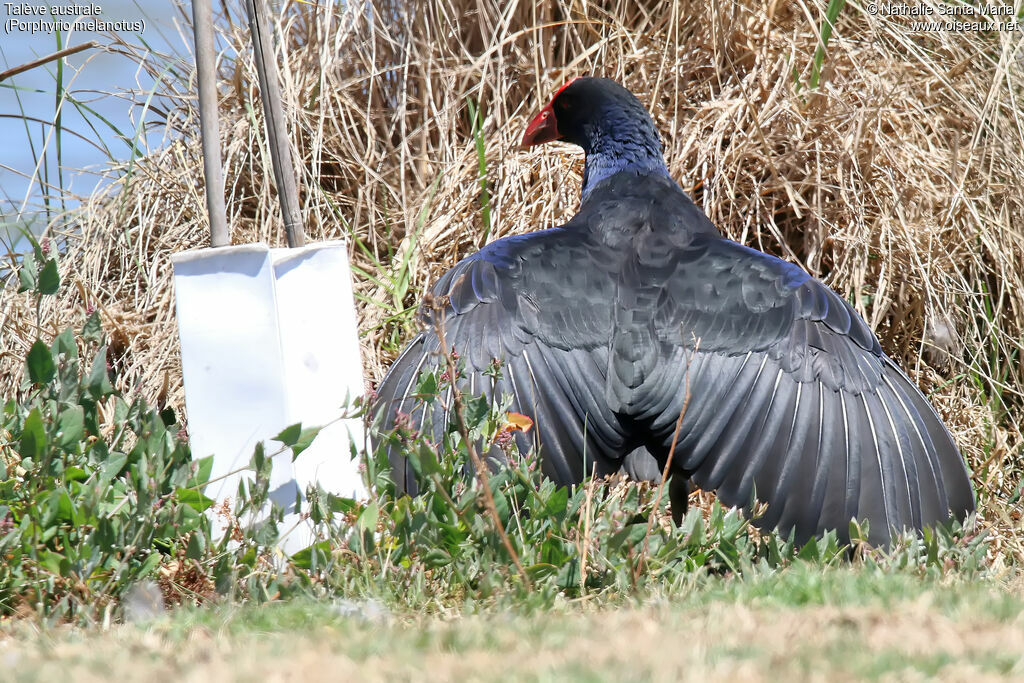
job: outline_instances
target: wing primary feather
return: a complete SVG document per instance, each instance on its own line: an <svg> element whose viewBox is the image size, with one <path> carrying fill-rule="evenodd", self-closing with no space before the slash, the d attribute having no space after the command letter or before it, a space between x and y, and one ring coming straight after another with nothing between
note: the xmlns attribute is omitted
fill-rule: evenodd
<svg viewBox="0 0 1024 683"><path fill-rule="evenodd" d="M904 392L890 380L887 374L883 372L882 377L885 384L895 395L908 419L921 446L923 459L927 465L933 487L921 487L921 519L923 524L931 520L944 518L949 508L948 500L940 471L934 460L934 447L926 430L921 430L920 421L925 419L905 401ZM918 485L922 484L918 476ZM926 492L932 493L926 497Z"/></svg>
<svg viewBox="0 0 1024 683"><path fill-rule="evenodd" d="M796 388L790 413L791 417L789 427L780 441L781 424L776 427L771 439L764 439L758 447L751 464L744 473L738 493L747 498L752 492L762 501L772 500L777 502L781 475L780 467L784 468L786 460L793 451L793 439L797 432L797 425L801 423L799 416L802 409L803 384L794 382ZM766 517L779 516L783 507L781 503L766 512ZM756 481L761 481L765 488L760 490L756 489ZM771 457L765 461L764 456L770 453Z"/></svg>
<svg viewBox="0 0 1024 683"><path fill-rule="evenodd" d="M743 505L749 502L755 477L762 467L769 454L773 452L778 456L785 452L778 449L778 437L783 421L794 414L794 408L789 405L794 402L799 393L799 384L794 394L791 385L787 384L780 401L780 388L784 379L784 370L780 367L777 371L771 395L768 400L762 419L749 433L741 448L746 454L746 465L739 472L731 472L723 486L721 495L735 500L737 504ZM786 431L791 434L792 428Z"/></svg>
<svg viewBox="0 0 1024 683"><path fill-rule="evenodd" d="M781 471L776 474L770 472L775 478L767 488L771 491L766 501L770 504L761 524L777 525L785 534L795 529L797 543L804 542L813 530L808 531L804 522L808 514L807 497L792 493L794 486L801 477L801 466L806 467L805 460L813 467L817 465L819 457L825 453L822 449L823 434L827 433L828 417L821 384L814 382L801 386L801 403L807 412L803 419L795 418L793 433L780 458ZM809 442L808 435L813 428L817 433L813 440ZM804 394L810 394L810 398L804 398ZM817 401L813 396L817 391Z"/></svg>
<svg viewBox="0 0 1024 683"><path fill-rule="evenodd" d="M393 428L398 411L405 412L406 403L411 397L410 393L429 354L422 337L419 338L422 345L419 361L409 371L409 377L404 389L392 394L392 399L385 403L384 425L386 429ZM392 476L396 489L415 495L419 488L410 464L396 452L389 448L388 454L392 469ZM414 421L413 425L414 429L422 429L424 411L421 411L420 419L418 423ZM402 362L406 356L404 352L396 362L396 369L400 368ZM407 351L411 353L415 346L411 345ZM412 408L407 412L413 417Z"/></svg>
<svg viewBox="0 0 1024 683"><path fill-rule="evenodd" d="M916 469L912 452L905 452L903 434L901 430L902 422L898 424L894 418L886 401L880 393L879 398L889 426L894 436L897 453L905 487L906 498L902 510L899 509L900 498L896 499L898 516L898 529L902 530L909 526L920 528L920 508L919 493L915 496L911 481L913 468L913 478L916 482Z"/></svg>
<svg viewBox="0 0 1024 683"><path fill-rule="evenodd" d="M879 493L882 499L882 509L885 525L884 531L880 533L874 530L871 533L872 537L888 540L892 529L898 528L893 508L893 493L890 489L894 483L894 475L891 471L891 467L886 467L887 463L883 456L883 449L879 439L879 433L872 412L868 403L866 394L861 394L860 398L864 413L869 425L871 441L875 454L875 463L878 467L879 485Z"/></svg>
<svg viewBox="0 0 1024 683"><path fill-rule="evenodd" d="M429 352L424 348L419 360L410 373L408 382L403 390L395 394L392 403L398 403L396 409L400 409L404 406L405 402L410 396L410 390L415 383L423 366L427 359ZM396 364L402 361L401 356Z"/></svg>
<svg viewBox="0 0 1024 683"><path fill-rule="evenodd" d="M564 423L562 411L550 403L554 397L546 389L548 385L539 383L533 362L528 351L524 348L523 357L536 388L536 394L543 409L538 411L536 429L544 434L540 436L542 468L546 468L552 478L560 484L569 484L582 478L582 473L573 472L569 456L565 451L564 439L573 437L568 428ZM540 360L544 362L543 353Z"/></svg>
<svg viewBox="0 0 1024 683"><path fill-rule="evenodd" d="M526 378L529 390L530 404L535 422L539 422L539 416L538 395L539 389L532 368L527 350L524 348L521 358L526 369L528 377ZM535 425L534 431L534 445L536 457L540 457L540 451L542 447L543 440L539 426Z"/></svg>
<svg viewBox="0 0 1024 683"><path fill-rule="evenodd" d="M556 483L565 484L575 483L582 480L584 473L582 457L588 446L583 433L584 416L578 413L573 401L567 394L572 393L558 383L559 374L552 359L548 356L549 350L541 346L538 350L536 362L542 372L546 369L545 377L549 378L548 384L543 387L542 397L549 408L547 429L552 435L547 447L548 453L544 457L546 464L557 471ZM595 453L590 452L587 457L594 459Z"/></svg>
<svg viewBox="0 0 1024 683"><path fill-rule="evenodd" d="M592 374L597 366L593 362L593 358L589 352L574 352L564 354L567 361L567 375L576 379L573 385L578 396L578 409L588 418L588 437L584 442L591 443L595 440L604 445L603 453L617 452L624 443L619 425L613 415L609 414L600 398L592 389L602 384L598 378Z"/></svg>
<svg viewBox="0 0 1024 683"><path fill-rule="evenodd" d="M846 481L845 494L846 503L844 517L847 522L854 519L858 519L859 509L860 479L862 471L860 453L859 442L853 442L850 438L850 417L844 391L840 390L836 393L840 396L843 424L843 429L845 448Z"/></svg>
<svg viewBox="0 0 1024 683"><path fill-rule="evenodd" d="M700 436L707 421L712 418L716 407L720 405L721 398L742 369L742 364L734 371L727 367L729 358L715 353L700 354L707 359L700 373L691 375L691 401L687 408L687 415L683 417L687 427L681 434L677 448L677 453L685 453ZM679 387L676 392L676 396L662 415L651 423L665 439L671 440L674 426L685 399L684 387ZM743 362L750 357L749 352Z"/></svg>
<svg viewBox="0 0 1024 683"><path fill-rule="evenodd" d="M524 402L526 398L519 386L519 384L516 379L515 359L506 361L506 370L512 390L513 398L513 403L517 412L529 413L536 422L536 405L533 400L528 404ZM533 447L535 454L539 449L539 438L537 429L532 429L527 441L533 441ZM518 431L517 436L523 433Z"/></svg>
<svg viewBox="0 0 1024 683"><path fill-rule="evenodd" d="M723 426L718 429L719 437L709 448L709 455L715 459L709 472L703 476L702 485L710 489L719 489L726 474L740 453L740 447L753 428L753 424L761 414L764 400L757 400L762 390L760 384L768 358L767 354L764 354L757 374L749 385L742 400L727 412L730 416Z"/></svg>
<svg viewBox="0 0 1024 683"><path fill-rule="evenodd" d="M683 452L688 454L681 464L685 470L696 470L698 465L702 462L709 448L716 442L740 400L741 400L741 393L733 391L735 398L727 398L725 406L719 406L720 410L711 413L710 423L700 430L695 430L697 442L690 448L688 443L683 445ZM738 379L746 369L748 361L752 356L752 352L747 352L728 386L735 387ZM767 358L767 354L763 354L762 362L757 372L759 375Z"/></svg>
<svg viewBox="0 0 1024 683"><path fill-rule="evenodd" d="M938 486L941 490L941 497L945 503L934 518L922 518L924 525L949 520L950 512L959 519L963 519L975 509L974 495L962 455L929 401L898 366L887 357L883 356L883 376L887 376L914 408L919 419L918 424L931 447L928 451L929 457L936 466Z"/></svg>
<svg viewBox="0 0 1024 683"><path fill-rule="evenodd" d="M406 402L412 398L412 388L416 383L424 365L428 358L429 353L424 348L424 352L421 356L418 362L412 369L409 375L408 381L405 387L395 399L398 404L396 409L404 409Z"/></svg>
<svg viewBox="0 0 1024 683"><path fill-rule="evenodd" d="M824 387L818 385L818 395L819 399L818 412L819 431L816 449L814 456L815 466L815 475L807 511L808 518L813 517L812 533L822 526L824 510L830 476L834 458L831 449L825 447L823 442L825 430L825 401ZM836 410L834 405L829 407L829 432L833 427L832 422L835 418ZM848 451L848 433L843 431L844 451Z"/></svg>

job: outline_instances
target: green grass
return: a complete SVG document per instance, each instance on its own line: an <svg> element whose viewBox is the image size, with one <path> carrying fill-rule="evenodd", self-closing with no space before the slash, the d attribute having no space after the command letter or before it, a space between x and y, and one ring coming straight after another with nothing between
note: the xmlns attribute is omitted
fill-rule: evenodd
<svg viewBox="0 0 1024 683"><path fill-rule="evenodd" d="M811 73L809 77L807 86L810 90L814 90L818 87L827 51L827 47L839 16L847 0L829 0L819 30L819 40L811 62ZM802 85L798 71L794 65L793 70L793 79L797 93L801 90Z"/></svg>
<svg viewBox="0 0 1024 683"><path fill-rule="evenodd" d="M1021 596L992 580L928 579L874 567L828 569L798 564L787 569L743 577L714 577L671 599L656 595L612 607L587 600L566 600L547 609L467 607L442 614L360 607L358 602L298 600L261 606L227 604L205 609L181 609L155 621L106 631L71 629L38 632L16 622L0 626L0 657L9 664L9 680L47 680L59 675L79 680L98 675L136 679L171 674L181 677L220 676L240 680L260 672L265 676L329 670L340 679L517 680L661 680L710 676L753 680L816 677L869 680L885 677L975 675L1010 679L1020 674L1024 661Z"/></svg>

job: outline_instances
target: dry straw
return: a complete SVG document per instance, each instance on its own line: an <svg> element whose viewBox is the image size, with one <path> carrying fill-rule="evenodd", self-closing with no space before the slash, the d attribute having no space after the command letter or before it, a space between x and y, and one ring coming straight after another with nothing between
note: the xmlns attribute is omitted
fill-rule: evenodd
<svg viewBox="0 0 1024 683"><path fill-rule="evenodd" d="M555 146L520 153L516 145L527 120L565 80L578 74L605 75L622 81L649 106L664 136L670 170L728 236L799 263L849 298L881 337L882 344L928 392L973 466L987 522L997 529L993 553L1021 556L1013 495L1021 476L1022 371L1019 366L1024 319L1024 31L915 31L910 19L873 15L859 1L846 3L828 47L819 88L807 89L825 6L824 2L660 2L565 0L543 3L478 0L371 1L358 3L286 3L279 18L281 74L295 158L301 169L302 212L310 241L347 236L363 245L353 251L368 377L379 378L409 329L394 309L414 306L426 286L461 257L482 246L479 170L467 100L480 103L492 207L490 239L558 224L576 211L581 153ZM183 80L166 85L176 106L167 113L168 146L137 164L131 180L89 200L61 262L66 286L54 317L76 319L88 304L100 307L113 342L110 360L122 383L184 410L169 255L207 243L193 82ZM221 113L229 221L234 242L284 242L263 135L247 32L232 24L221 36L241 57L221 56ZM8 395L17 382L16 364L35 335L33 307L25 298L5 295L2 304L3 381ZM330 293L311 292L332 315ZM391 284L408 274L408 288Z"/></svg>

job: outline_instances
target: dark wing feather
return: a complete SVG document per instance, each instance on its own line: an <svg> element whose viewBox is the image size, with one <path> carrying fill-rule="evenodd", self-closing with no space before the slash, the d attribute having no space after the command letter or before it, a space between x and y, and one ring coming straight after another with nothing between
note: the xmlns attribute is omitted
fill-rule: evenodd
<svg viewBox="0 0 1024 683"><path fill-rule="evenodd" d="M881 349L867 325L839 296L795 266L728 241L697 239L679 260L680 267L662 279L637 282L637 289L659 287L665 291L658 314L658 334L668 348L689 347L690 399L673 462L703 488L714 489L726 504L745 506L755 497L769 504L762 525L795 532L798 541L834 528L844 539L850 519L869 519L871 541L885 543L892 529L917 528L947 520L951 512L962 519L975 505L962 458L928 401ZM678 410L673 404L649 422L662 448L668 448ZM687 361L677 353L663 352L658 373L672 374L672 366L685 367ZM665 405L664 397L644 395L644 405ZM681 389L650 385L655 394Z"/></svg>
<svg viewBox="0 0 1024 683"><path fill-rule="evenodd" d="M465 370L460 389L476 394L513 395L512 410L531 416L535 424L530 433L516 437L522 450L538 449L543 471L560 484L576 483L595 469L600 475L618 471L625 455L625 437L618 418L604 401L604 367L613 298L610 273L594 264L603 254L559 227L555 229L501 240L457 264L433 288L433 296L441 302L446 344L458 353ZM382 413L381 429L387 430L404 421L439 442L450 418L450 402L437 400L428 415L424 413L423 401L415 393L417 378L424 370L444 371L431 311L421 311L423 330L403 352L380 384L375 408ZM414 494L418 489L408 465L394 452L392 462L398 488ZM495 358L502 362L501 379L492 389L483 373ZM651 471L650 462L636 471Z"/></svg>

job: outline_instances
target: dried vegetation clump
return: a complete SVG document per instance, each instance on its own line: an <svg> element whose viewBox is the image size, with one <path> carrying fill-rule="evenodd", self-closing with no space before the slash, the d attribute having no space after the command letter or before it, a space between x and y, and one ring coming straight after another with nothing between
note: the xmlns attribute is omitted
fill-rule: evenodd
<svg viewBox="0 0 1024 683"><path fill-rule="evenodd" d="M582 161L579 151L553 146L521 153L516 145L527 120L565 80L584 73L617 78L648 104L663 134L670 169L717 225L731 237L800 264L848 297L878 333L884 346L928 392L973 466L986 522L998 528L995 552L1022 557L1015 498L1022 472L1022 374L1019 364L1024 328L1024 44L1019 32L915 32L910 19L873 16L859 2L847 2L830 41L818 89L807 87L826 3L555 0L544 4L468 0L373 1L332 6L286 3L280 18L282 78L309 239L352 239L367 375L378 379L410 330L408 310L443 271L490 239L557 224L575 212ZM92 199L67 240L64 275L79 286L64 289L57 318L95 304L114 339L110 360L124 382L184 410L170 268L170 253L203 246L207 240L194 87L185 79L167 85L175 105L166 115L170 144L137 164L131 179ZM221 74L221 117L229 222L235 242L283 242L245 27L224 22ZM2 304L5 387L17 382L16 364L35 335L31 302L7 295ZM471 103L479 103L491 201L490 228L484 226Z"/></svg>

